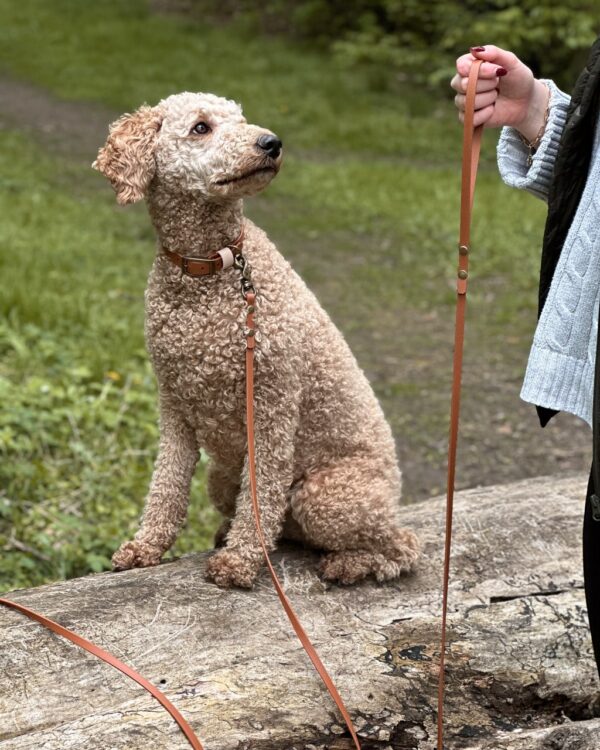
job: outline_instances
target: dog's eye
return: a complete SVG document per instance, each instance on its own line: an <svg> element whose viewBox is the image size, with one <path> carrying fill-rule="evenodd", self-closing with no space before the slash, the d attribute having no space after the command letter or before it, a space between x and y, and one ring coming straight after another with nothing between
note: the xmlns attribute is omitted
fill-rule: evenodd
<svg viewBox="0 0 600 750"><path fill-rule="evenodd" d="M203 135L210 132L211 128L204 122L199 122L193 127L191 132L195 134Z"/></svg>

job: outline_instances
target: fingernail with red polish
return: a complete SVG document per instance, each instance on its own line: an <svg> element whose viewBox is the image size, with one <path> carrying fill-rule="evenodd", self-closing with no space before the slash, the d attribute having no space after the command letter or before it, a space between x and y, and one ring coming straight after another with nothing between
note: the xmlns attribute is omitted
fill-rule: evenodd
<svg viewBox="0 0 600 750"><path fill-rule="evenodd" d="M477 46L475 47L471 47L470 50L472 52L481 52L485 51L485 47L481 46Z"/></svg>
<svg viewBox="0 0 600 750"><path fill-rule="evenodd" d="M506 75L508 71L504 68L502 67L500 67L496 69L496 76L501 77Z"/></svg>

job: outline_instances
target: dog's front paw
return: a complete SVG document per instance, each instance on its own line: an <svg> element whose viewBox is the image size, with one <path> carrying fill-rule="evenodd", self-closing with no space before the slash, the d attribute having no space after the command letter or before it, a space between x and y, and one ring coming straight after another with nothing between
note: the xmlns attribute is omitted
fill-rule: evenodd
<svg viewBox="0 0 600 750"><path fill-rule="evenodd" d="M158 548L150 544L134 540L124 542L112 557L112 566L116 571L139 567L144 567L155 566L160 562L162 555L162 551Z"/></svg>
<svg viewBox="0 0 600 750"><path fill-rule="evenodd" d="M237 552L223 548L214 553L208 560L206 568L206 577L221 587L228 588L233 587L252 588L258 574L260 564L255 563L243 557Z"/></svg>

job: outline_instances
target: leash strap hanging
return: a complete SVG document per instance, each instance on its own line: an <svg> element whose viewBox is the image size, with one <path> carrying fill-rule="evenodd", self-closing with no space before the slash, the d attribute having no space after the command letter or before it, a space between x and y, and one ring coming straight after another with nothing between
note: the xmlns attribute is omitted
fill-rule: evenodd
<svg viewBox="0 0 600 750"><path fill-rule="evenodd" d="M466 94L462 159L461 196L457 290L453 368L448 457L447 492L445 531L442 616L438 691L437 750L443 750L443 717L445 682L446 635L453 510L459 421L467 289L472 209L482 136L483 126L474 127L474 103L479 69L482 61L475 59L470 70Z"/></svg>
<svg viewBox="0 0 600 750"><path fill-rule="evenodd" d="M101 648L50 619L24 606L0 597L0 604L18 611L49 629L58 635L70 641L117 669L140 685L162 704L177 723L194 750L205 750L190 726L181 714L163 693L156 687L132 668Z"/></svg>
<svg viewBox="0 0 600 750"><path fill-rule="evenodd" d="M278 578L270 559L260 520L260 509L257 496L255 461L254 415L254 352L255 342L254 329L255 293L249 284L249 290L243 291L247 303L246 336L247 343L246 354L246 411L249 477L252 502L257 533L268 569L278 596L289 620L297 636L341 714L349 731L356 750L362 750L351 718L339 693L292 607Z"/></svg>

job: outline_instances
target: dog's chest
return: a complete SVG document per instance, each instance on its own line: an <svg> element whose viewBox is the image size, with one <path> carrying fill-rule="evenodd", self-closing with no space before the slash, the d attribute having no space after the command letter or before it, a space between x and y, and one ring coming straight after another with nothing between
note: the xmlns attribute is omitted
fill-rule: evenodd
<svg viewBox="0 0 600 750"><path fill-rule="evenodd" d="M222 414L223 404L238 400L244 396L245 304L238 291L224 289L218 294L174 294L153 295L146 303L146 337L148 349L161 387L180 398L193 404L206 418L213 412Z"/></svg>

